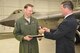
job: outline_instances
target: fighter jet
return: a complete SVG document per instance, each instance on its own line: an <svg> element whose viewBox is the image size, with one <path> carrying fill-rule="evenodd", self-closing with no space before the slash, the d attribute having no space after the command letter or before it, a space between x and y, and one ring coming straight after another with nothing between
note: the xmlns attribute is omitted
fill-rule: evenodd
<svg viewBox="0 0 80 53"><path fill-rule="evenodd" d="M7 26L14 27L15 21L19 18L23 16L23 11L21 9L17 9L19 10L16 10L8 16L8 18L1 20L0 19L0 24ZM44 20L46 23L46 19L48 21L54 19L52 20L56 19L60 19L58 18L63 17L61 13L56 13L56 14L51 12L43 13L37 12L33 12L32 16L35 18L37 18L40 22L40 20Z"/></svg>
<svg viewBox="0 0 80 53"><path fill-rule="evenodd" d="M51 12L43 13L37 12L33 12L33 16L32 14L33 17L38 19L40 23L40 20L44 20L42 21L46 22L50 20L51 21L52 20L56 20L54 19L59 20L61 18L63 18L63 16L60 12L56 13ZM0 24L3 25L7 26L14 27L15 21L22 16L23 16L23 11L21 9L17 9L19 10L16 10L8 16L8 18L1 20L0 19ZM80 15L80 10L76 11L73 12L77 15L77 19L79 19ZM42 24L41 23L41 25L42 25Z"/></svg>

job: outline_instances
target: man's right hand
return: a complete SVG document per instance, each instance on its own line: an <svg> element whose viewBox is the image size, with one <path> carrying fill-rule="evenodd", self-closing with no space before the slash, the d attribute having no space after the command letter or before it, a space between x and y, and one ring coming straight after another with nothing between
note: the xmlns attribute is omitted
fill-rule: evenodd
<svg viewBox="0 0 80 53"><path fill-rule="evenodd" d="M42 28L47 32L51 32L49 31L51 30L45 27Z"/></svg>
<svg viewBox="0 0 80 53"><path fill-rule="evenodd" d="M24 41L25 40L29 41L32 40L32 36L31 38L30 35L28 35L24 37Z"/></svg>

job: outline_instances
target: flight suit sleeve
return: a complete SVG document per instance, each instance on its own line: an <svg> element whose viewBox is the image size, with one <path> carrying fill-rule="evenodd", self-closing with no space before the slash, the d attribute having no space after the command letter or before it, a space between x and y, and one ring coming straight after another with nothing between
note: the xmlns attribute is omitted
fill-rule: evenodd
<svg viewBox="0 0 80 53"><path fill-rule="evenodd" d="M20 41L22 41L24 36L22 35L20 26L20 22L16 22L13 33L16 39Z"/></svg>

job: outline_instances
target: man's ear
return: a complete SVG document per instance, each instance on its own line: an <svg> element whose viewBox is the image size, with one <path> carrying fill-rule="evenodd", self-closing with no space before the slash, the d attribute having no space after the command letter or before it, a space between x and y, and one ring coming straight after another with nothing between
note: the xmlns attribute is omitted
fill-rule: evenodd
<svg viewBox="0 0 80 53"><path fill-rule="evenodd" d="M65 10L69 10L66 6Z"/></svg>
<svg viewBox="0 0 80 53"><path fill-rule="evenodd" d="M26 10L27 9L23 9L24 13Z"/></svg>

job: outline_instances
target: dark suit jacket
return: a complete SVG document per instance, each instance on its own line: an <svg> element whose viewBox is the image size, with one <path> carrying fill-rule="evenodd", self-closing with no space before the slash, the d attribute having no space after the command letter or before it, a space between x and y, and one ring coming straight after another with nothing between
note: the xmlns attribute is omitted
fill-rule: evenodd
<svg viewBox="0 0 80 53"><path fill-rule="evenodd" d="M51 29L51 31L49 32L44 32L45 38L56 40L56 53L75 53L74 42L75 33L77 25L77 22L75 18L75 15L71 14L73 15L71 15L64 19L62 23L60 24L56 30Z"/></svg>

